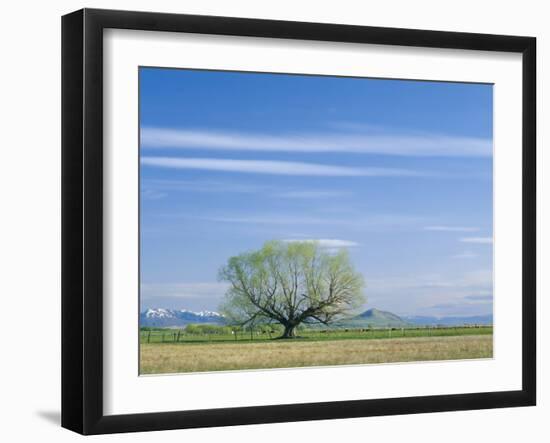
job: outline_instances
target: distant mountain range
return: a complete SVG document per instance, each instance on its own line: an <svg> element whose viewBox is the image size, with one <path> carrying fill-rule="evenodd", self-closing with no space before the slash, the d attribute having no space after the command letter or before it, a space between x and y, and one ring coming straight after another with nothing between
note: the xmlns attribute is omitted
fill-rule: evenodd
<svg viewBox="0 0 550 443"><path fill-rule="evenodd" d="M369 328L392 327L405 327L410 325L408 323L398 316L390 312L379 310L374 308L363 312L355 317L337 322L333 325L336 327L345 328Z"/></svg>
<svg viewBox="0 0 550 443"><path fill-rule="evenodd" d="M410 323L415 325L434 326L440 325L447 326L476 325L493 325L493 317L492 313L487 315L462 317L450 316L438 318L439 317L418 316L405 317L405 320Z"/></svg>
<svg viewBox="0 0 550 443"><path fill-rule="evenodd" d="M188 324L225 324L224 317L220 314L213 311L201 311L197 312L186 310L175 310L160 308L148 309L140 314L140 326L145 327L171 327L184 326Z"/></svg>
<svg viewBox="0 0 550 443"><path fill-rule="evenodd" d="M486 325L490 325L494 322L492 314L480 316L459 317L453 316L444 317L416 316L400 317L390 312L372 308L354 317L334 323L331 327L340 328L375 328L388 327L435 326ZM140 315L140 327L183 327L189 324L215 324L220 325L225 324L225 319L222 314L212 311L201 311L197 312L186 310L174 310L161 308L148 309ZM322 324L317 327L324 327Z"/></svg>
<svg viewBox="0 0 550 443"><path fill-rule="evenodd" d="M475 325L492 325L493 321L493 315L459 317L455 316L440 317L428 316L413 316L401 317L387 311L379 310L374 308L366 311L353 318L337 322L334 326L338 327L355 328L366 328L395 327L399 328L403 327L426 326L452 326Z"/></svg>

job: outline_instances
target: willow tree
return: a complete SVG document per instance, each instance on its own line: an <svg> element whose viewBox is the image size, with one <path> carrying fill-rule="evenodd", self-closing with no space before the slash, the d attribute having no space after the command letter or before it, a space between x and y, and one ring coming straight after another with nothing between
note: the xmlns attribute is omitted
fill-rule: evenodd
<svg viewBox="0 0 550 443"><path fill-rule="evenodd" d="M334 254L326 252L317 242L308 241L298 242L269 241L258 251L247 252L230 258L219 274L221 280L229 282L230 285L220 310L230 321L243 325L265 323L279 323L284 327L283 338L291 338L296 336L296 327L301 324L316 323L329 324L345 316L365 303L363 292L364 282L361 274L354 270L346 250L342 250Z"/></svg>

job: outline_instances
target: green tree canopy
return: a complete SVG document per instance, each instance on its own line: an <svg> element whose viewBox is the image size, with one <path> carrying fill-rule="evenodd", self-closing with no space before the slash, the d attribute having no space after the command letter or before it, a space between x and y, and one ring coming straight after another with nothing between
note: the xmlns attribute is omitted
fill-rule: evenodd
<svg viewBox="0 0 550 443"><path fill-rule="evenodd" d="M283 338L295 337L295 328L302 323L319 323L327 324L341 318L365 303L365 298L363 294L364 283L362 275L353 269L347 251L341 250L335 254L330 254L321 248L316 241L293 242L271 241L265 243L261 249L231 257L219 273L220 279L229 282L230 286L220 310L230 321L240 324L279 323L284 327Z"/></svg>

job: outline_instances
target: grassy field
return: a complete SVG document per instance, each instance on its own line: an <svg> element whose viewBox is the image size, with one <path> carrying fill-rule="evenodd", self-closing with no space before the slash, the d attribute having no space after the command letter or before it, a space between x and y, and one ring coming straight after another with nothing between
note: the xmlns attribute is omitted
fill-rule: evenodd
<svg viewBox="0 0 550 443"><path fill-rule="evenodd" d="M304 338L291 340L270 340L266 338L245 339L217 338L189 340L180 336L180 342L168 342L165 331L165 342L153 342L147 343L143 333L140 354L140 366L142 374L151 374L234 370L359 364L462 359L491 358L493 353L493 343L492 328L443 328L430 331L415 329L362 331L337 331L326 333L307 331L300 335ZM377 333L384 334L384 338L377 337Z"/></svg>
<svg viewBox="0 0 550 443"><path fill-rule="evenodd" d="M452 336L475 335L492 335L493 331L492 326L474 327L404 328L356 329L336 329L330 330L310 329L297 332L300 337L309 341L326 340L369 339L402 338ZM140 331L140 340L141 344L172 343L185 343L189 344L212 343L224 343L270 341L278 336L277 332L273 334L253 332L240 332L236 334L221 334L217 333L203 334L190 334L181 329L158 328L145 328Z"/></svg>

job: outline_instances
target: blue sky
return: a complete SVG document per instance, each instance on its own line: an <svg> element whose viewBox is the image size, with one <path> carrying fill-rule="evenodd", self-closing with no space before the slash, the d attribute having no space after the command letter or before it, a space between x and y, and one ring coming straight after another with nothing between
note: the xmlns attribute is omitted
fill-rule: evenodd
<svg viewBox="0 0 550 443"><path fill-rule="evenodd" d="M475 84L148 68L140 68L140 102L141 308L156 307L216 310L226 286L217 280L217 272L230 256L261 246L265 240L317 240L329 252L346 247L356 267L365 276L367 305L405 315L475 315L492 313L492 86Z"/></svg>

